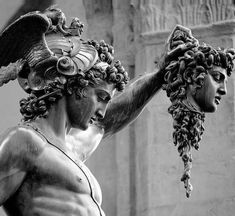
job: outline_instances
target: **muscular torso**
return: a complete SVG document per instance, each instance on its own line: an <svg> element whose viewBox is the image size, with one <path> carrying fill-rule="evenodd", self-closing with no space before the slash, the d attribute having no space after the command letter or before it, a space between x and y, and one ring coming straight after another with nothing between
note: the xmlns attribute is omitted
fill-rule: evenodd
<svg viewBox="0 0 235 216"><path fill-rule="evenodd" d="M40 153L32 158L30 162L30 169L28 170L22 183L17 190L3 205L8 215L13 216L51 216L56 215L67 216L71 215L82 216L99 216L104 214L100 207L102 199L101 191L97 181L88 169L82 162L76 161L76 162L67 154L63 151L52 145L45 140L41 139L41 142L45 142L40 147Z"/></svg>

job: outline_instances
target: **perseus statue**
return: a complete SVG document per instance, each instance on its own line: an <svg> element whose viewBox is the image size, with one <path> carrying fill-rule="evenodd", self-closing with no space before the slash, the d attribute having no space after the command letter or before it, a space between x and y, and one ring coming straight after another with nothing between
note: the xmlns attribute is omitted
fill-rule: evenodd
<svg viewBox="0 0 235 216"><path fill-rule="evenodd" d="M190 182L190 171L192 167L192 156L191 149L193 148L197 150L199 149L199 145L204 129L203 124L205 117L205 113L215 112L222 98L227 92L226 86L228 77L230 76L234 66L233 62L235 55L235 49L216 49L209 45L204 43L200 45L198 40L192 36L190 29L178 25L173 31L168 40L168 49L171 50L178 46L189 42L195 45L190 49L183 53L183 55L178 55L175 59L171 61L167 67L164 79L166 83L163 86L163 87L171 101L171 105L168 110L173 118L173 142L177 147L184 164L184 172L181 179L184 183L184 186L186 190L186 196L189 197L193 188Z"/></svg>
<svg viewBox="0 0 235 216"><path fill-rule="evenodd" d="M70 215L91 216L105 215L101 207L102 195L99 184L84 163L94 151L102 139L119 131L136 118L150 100L162 87L165 82L165 67L175 58L195 46L193 43L182 44L166 52L153 73L145 74L126 86L129 79L126 71L119 61L114 59L114 48L103 41L85 40L81 38L83 26L76 17L68 27L65 16L61 9L51 8L43 12L32 12L21 17L5 29L0 36L0 86L7 83L11 80L18 80L19 84L28 95L28 97L20 101L20 111L23 117L22 121L18 125L7 130L0 136L0 203L9 216L17 215L28 216ZM76 133L77 142L66 142L66 136L74 129L81 131ZM115 91L120 91L120 93L114 95Z"/></svg>

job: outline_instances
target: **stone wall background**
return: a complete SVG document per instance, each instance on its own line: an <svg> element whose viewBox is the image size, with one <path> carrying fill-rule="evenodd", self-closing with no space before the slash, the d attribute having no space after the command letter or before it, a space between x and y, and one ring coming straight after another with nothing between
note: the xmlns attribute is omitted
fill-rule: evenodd
<svg viewBox="0 0 235 216"><path fill-rule="evenodd" d="M194 159L192 173L192 183L194 187L191 198L187 200L180 178L183 169L183 165L172 142L172 120L166 109L170 104L164 92L159 92L148 105L137 120L124 130L104 141L88 161L88 165L100 183L103 193L103 208L108 216L190 216L233 216L235 212L235 155L234 94L234 74L228 81L228 94L223 100L216 113L206 115L205 130L199 152L193 152ZM164 43L175 24L180 24L190 27L193 33L198 39L214 46L227 47L234 47L235 34L234 1L230 0L82 0L75 0L59 1L55 2L69 16L78 16L88 26L85 33L88 38L99 40L103 39L114 46L117 58L121 60L129 72L131 77L137 77L142 74L152 72L154 68L154 63L160 56ZM18 101L23 95L22 91L17 90L17 85L11 84L1 88L0 97L6 105L0 106L1 117L5 117L0 125L1 130L18 122L20 118L18 111ZM3 26L24 1L6 0L1 0L1 17L0 21Z"/></svg>

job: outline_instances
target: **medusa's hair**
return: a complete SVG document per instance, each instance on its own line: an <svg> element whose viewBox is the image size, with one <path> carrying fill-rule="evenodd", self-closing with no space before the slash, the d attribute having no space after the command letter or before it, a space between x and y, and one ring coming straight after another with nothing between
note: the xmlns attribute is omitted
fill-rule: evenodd
<svg viewBox="0 0 235 216"><path fill-rule="evenodd" d="M168 112L172 115L173 119L173 141L174 145L178 148L179 155L182 159L184 164L184 171L180 181L184 181L184 186L186 190L186 196L189 197L193 188L190 182L190 177L192 165L192 160L193 160L191 152L191 148L199 149L199 143L201 139L202 135L204 131L203 123L205 118L205 114L200 112L196 112L191 105L184 101L179 100L174 103L168 108Z"/></svg>
<svg viewBox="0 0 235 216"><path fill-rule="evenodd" d="M227 75L230 76L233 68L234 50L232 49L223 50L219 49L215 49L212 47L204 43L204 44L198 46L187 51L181 56L175 60L171 62L166 69L165 80L166 84L163 87L171 101L173 101L186 98L186 94L187 88L189 84L195 85L197 89L201 88L205 76L208 72L214 66L219 66L227 70Z"/></svg>
<svg viewBox="0 0 235 216"><path fill-rule="evenodd" d="M185 44L189 41L196 41L196 46L190 49L170 62L166 69L166 73L164 77L165 83L163 87L172 103L168 110L168 112L173 116L173 143L177 146L179 154L183 161L184 165L184 172L181 181L183 181L186 192L186 196L189 197L192 190L192 186L190 182L190 170L192 166L192 159L191 148L199 149L199 144L204 130L203 123L205 118L205 114L197 110L187 99L188 86L190 85L194 86L195 92L202 87L205 77L211 69L215 66L219 66L226 69L227 75L230 76L234 65L233 62L235 54L234 49L230 49L224 50L220 49L216 49L206 44L199 45L198 41L192 37L190 30L181 27L176 27L176 29L171 36L170 47L172 49L177 48L178 45Z"/></svg>
<svg viewBox="0 0 235 216"><path fill-rule="evenodd" d="M71 63L71 59L67 58L68 57L61 59L63 60L57 68L53 68L51 73L56 74L56 78L52 82L48 83L44 89L40 91L32 91L27 99L22 99L20 102L20 111L24 118L22 119L25 121L29 121L38 117L47 117L49 108L61 98L67 94L77 93L76 94L78 98L84 97L83 91L85 87L90 86L94 86L98 85L100 81L105 81L110 84L114 84L115 88L119 91L123 90L129 79L128 74L125 70L120 61L113 62L113 50L112 46L108 45L103 41L99 43L95 41L88 41L87 43L93 46L97 49L99 57L96 63L87 71L80 71L77 75L66 77L68 76L61 74L57 74L58 67L60 71L69 67Z"/></svg>

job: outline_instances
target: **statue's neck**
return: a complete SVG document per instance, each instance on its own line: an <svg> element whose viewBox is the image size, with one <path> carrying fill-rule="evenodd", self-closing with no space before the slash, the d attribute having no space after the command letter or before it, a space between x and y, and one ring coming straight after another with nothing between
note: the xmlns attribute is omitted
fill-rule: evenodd
<svg viewBox="0 0 235 216"><path fill-rule="evenodd" d="M49 112L46 118L41 117L31 121L30 123L40 130L48 139L58 143L64 143L66 134L69 129L68 125L69 125L67 117L66 109L65 98L61 98L56 104L52 105L50 109L47 111Z"/></svg>

